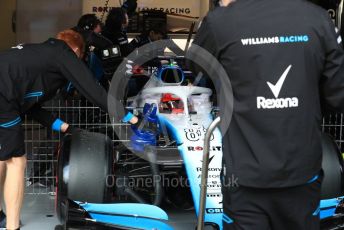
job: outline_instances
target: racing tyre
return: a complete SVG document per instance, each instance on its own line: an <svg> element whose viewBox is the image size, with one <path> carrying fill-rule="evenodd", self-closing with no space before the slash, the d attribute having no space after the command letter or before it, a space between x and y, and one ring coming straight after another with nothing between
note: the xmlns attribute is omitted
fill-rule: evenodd
<svg viewBox="0 0 344 230"><path fill-rule="evenodd" d="M322 134L322 149L323 153L322 168L324 173L324 177L322 182L321 195L321 199L329 199L339 197L343 195L343 187L342 183L343 175L343 159L337 146L330 136L326 134Z"/></svg>
<svg viewBox="0 0 344 230"><path fill-rule="evenodd" d="M58 181L56 202L57 214L61 222L65 222L68 211L67 199L83 202L98 203L105 203L110 202L112 193L111 194L111 189L107 184L107 178L113 174L113 160L112 141L106 136L102 134L78 130L71 135L64 136L60 150L58 160Z"/></svg>

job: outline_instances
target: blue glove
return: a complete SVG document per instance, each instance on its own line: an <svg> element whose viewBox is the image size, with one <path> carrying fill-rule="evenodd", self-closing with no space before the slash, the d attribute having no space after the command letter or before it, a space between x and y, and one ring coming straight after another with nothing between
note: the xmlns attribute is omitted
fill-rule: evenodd
<svg viewBox="0 0 344 230"><path fill-rule="evenodd" d="M52 130L59 132L61 131L61 126L65 123L61 120L59 119L56 119L52 125Z"/></svg>

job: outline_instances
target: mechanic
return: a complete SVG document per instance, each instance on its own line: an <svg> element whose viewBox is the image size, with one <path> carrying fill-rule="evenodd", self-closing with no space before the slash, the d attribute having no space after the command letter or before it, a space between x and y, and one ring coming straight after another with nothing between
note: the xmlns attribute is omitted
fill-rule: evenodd
<svg viewBox="0 0 344 230"><path fill-rule="evenodd" d="M124 9L122 8L117 7L110 10L105 22L105 26L102 35L109 39L114 45L119 45L122 57L126 57L132 51L129 47L128 36L127 38L126 30L129 24L129 20L128 15Z"/></svg>
<svg viewBox="0 0 344 230"><path fill-rule="evenodd" d="M130 47L131 45L134 49L140 47L151 42L152 42L164 39L166 36L166 29L163 27L165 27L163 23L157 23L159 24L154 24L150 29L137 36L130 42Z"/></svg>
<svg viewBox="0 0 344 230"><path fill-rule="evenodd" d="M20 210L22 205L24 190L24 178L26 163L26 159L24 146L24 134L21 126L22 122L21 116L24 114L30 115L45 126L51 126L53 130L64 132L71 132L73 128L59 119L55 119L51 114L41 108L42 103L53 98L57 91L65 86L70 81L87 99L107 112L107 95L104 89L96 83L91 73L80 59L83 55L84 49L84 43L80 34L72 30L66 30L58 34L56 39L52 38L41 44L25 44L19 45L10 50L0 53L0 77L2 84L0 84L0 142L1 146L0 151L0 171L3 176L5 172L4 193L4 198L7 212L6 229L19 229L19 222ZM0 217L5 218L4 213L2 211Z"/></svg>
<svg viewBox="0 0 344 230"><path fill-rule="evenodd" d="M85 43L86 48L86 52L95 48L100 49L104 49L110 46L112 46L112 42L108 39L101 35L102 28L102 24L95 14L84 14L79 20L77 26L72 29L78 32L83 36Z"/></svg>
<svg viewBox="0 0 344 230"><path fill-rule="evenodd" d="M177 55L181 56L185 54L183 50L170 39L167 34L166 24L164 23L155 23L146 31L136 37L130 42L129 46L131 50L135 50L135 49L147 44L164 39L168 42L166 48L168 48ZM164 54L164 50L161 50L158 54L158 56L163 56Z"/></svg>
<svg viewBox="0 0 344 230"><path fill-rule="evenodd" d="M100 34L102 30L102 24L101 22L95 14L84 14L86 15L82 15L79 20L77 26L77 28L79 28L86 31L92 31L97 34Z"/></svg>
<svg viewBox="0 0 344 230"><path fill-rule="evenodd" d="M72 29L76 31L82 35L85 42L85 53L83 58L85 62L89 68L92 72L94 77L99 81L104 88L108 89L108 79L113 76L113 72L109 73L110 76L106 75L105 67L107 66L107 62L102 59L102 54L103 50L113 47L113 43L108 39L100 34L102 29L102 24L95 14L84 14L79 20L77 26ZM70 85L66 88L66 92L60 92L65 97L73 92L74 86Z"/></svg>
<svg viewBox="0 0 344 230"><path fill-rule="evenodd" d="M320 194L322 177L321 166L322 162L321 133L320 127L321 119L320 96L326 103L340 111L344 112L344 78L343 65L344 55L340 44L341 40L336 34L334 26L327 12L314 4L303 0L235 0L221 0L220 5L206 16L195 38L194 43L206 49L218 59L225 69L231 81L234 98L233 116L228 130L223 132L223 163L222 178L223 200L223 219L224 229L272 229L281 230L286 229L311 230L320 228L319 213ZM238 186L232 181L232 177L237 178ZM188 58L193 58L191 53Z"/></svg>

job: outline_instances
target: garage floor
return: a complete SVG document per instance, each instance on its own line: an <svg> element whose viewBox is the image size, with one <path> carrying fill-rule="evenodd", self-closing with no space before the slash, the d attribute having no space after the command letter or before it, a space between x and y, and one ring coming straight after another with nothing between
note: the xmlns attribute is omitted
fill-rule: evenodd
<svg viewBox="0 0 344 230"><path fill-rule="evenodd" d="M54 212L55 206L55 197L50 195L26 195L21 220L23 225L21 229L24 230L35 230L39 229L50 230L54 230L55 226L59 224L58 220ZM177 230L187 230L194 229L196 225L196 219L194 211L185 211L181 212L180 210L169 210L168 212L170 220L168 223L172 226Z"/></svg>
<svg viewBox="0 0 344 230"><path fill-rule="evenodd" d="M25 197L23 209L21 219L23 225L20 229L27 230L35 230L39 229L54 230L55 226L59 224L58 220L54 212L55 208L55 197L48 195L26 195Z"/></svg>

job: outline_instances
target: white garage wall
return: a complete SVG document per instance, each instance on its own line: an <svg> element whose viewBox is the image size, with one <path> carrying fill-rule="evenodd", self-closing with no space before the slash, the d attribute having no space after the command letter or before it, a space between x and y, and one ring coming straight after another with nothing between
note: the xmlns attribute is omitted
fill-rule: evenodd
<svg viewBox="0 0 344 230"><path fill-rule="evenodd" d="M168 13L167 24L167 29L174 32L183 32L188 33L190 27L192 22L197 22L201 18L208 12L209 8L209 0L138 0L138 6L137 11L149 9L161 10ZM119 7L123 0L83 0L83 14L90 13L94 13L100 18L104 21L105 20L109 10L114 7Z"/></svg>
<svg viewBox="0 0 344 230"><path fill-rule="evenodd" d="M15 34L12 30L12 14L14 13L16 6L16 1L12 0L0 0L0 29L1 33L0 38L0 50L10 49L9 48L16 44L16 36Z"/></svg>
<svg viewBox="0 0 344 230"><path fill-rule="evenodd" d="M201 0L138 0L138 11L147 9L151 9L162 10L168 13L178 14L187 16L192 17L200 17L201 11ZM110 0L107 6L105 5L108 0L83 0L83 13L95 13L100 17L105 11L105 15L112 7L119 7L121 2L124 2L120 0Z"/></svg>
<svg viewBox="0 0 344 230"><path fill-rule="evenodd" d="M82 4L81 0L28 0L17 0L17 43L41 42L50 37L54 37L59 31L75 26L82 12Z"/></svg>
<svg viewBox="0 0 344 230"><path fill-rule="evenodd" d="M95 11L100 17L103 10L109 11L107 7L104 9L106 0L28 0L17 0L17 32L16 36L17 44L21 43L40 42L56 35L56 33L64 29L75 26L80 16L84 13L92 13ZM179 13L188 17L186 18L175 16L169 16L168 18L169 28L184 28L187 32L193 20L194 21L198 21L198 17L203 17L209 9L209 0L138 0L138 5L139 9L147 8L164 8L165 11ZM108 7L114 7L119 6L121 0L110 0ZM9 2L14 2L14 0L1 0L0 3ZM10 20L7 20L6 25L10 29ZM11 46L15 43L14 39L11 40ZM9 18L11 13L7 13L6 17ZM0 6L0 10L6 9L1 7ZM6 15L2 14L0 15L3 17ZM182 41L182 46L185 41ZM105 17L107 13L105 12Z"/></svg>

